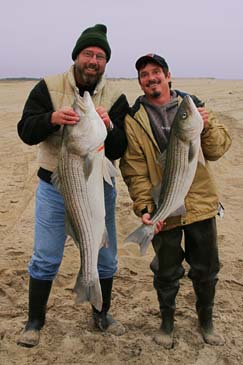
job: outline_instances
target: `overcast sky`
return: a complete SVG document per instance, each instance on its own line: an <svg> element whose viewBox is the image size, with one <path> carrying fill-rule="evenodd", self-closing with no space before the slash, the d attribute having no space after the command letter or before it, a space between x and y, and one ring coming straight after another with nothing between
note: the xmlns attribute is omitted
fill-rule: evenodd
<svg viewBox="0 0 243 365"><path fill-rule="evenodd" d="M108 38L112 51L112 57L106 68L106 76L111 77L136 77L136 71L134 65L137 58L144 54L152 52L164 56L169 64L173 77L211 77L227 79L243 79L243 0L101 0L0 0L1 9L0 36L1 55L0 60L0 78L7 77L41 77L66 71L72 63L71 54L77 39L84 29L97 23L106 24L108 29Z"/></svg>

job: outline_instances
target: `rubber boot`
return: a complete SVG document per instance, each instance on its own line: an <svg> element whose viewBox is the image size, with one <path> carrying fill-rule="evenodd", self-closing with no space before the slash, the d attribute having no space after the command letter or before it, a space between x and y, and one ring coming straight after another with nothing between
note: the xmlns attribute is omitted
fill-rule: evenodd
<svg viewBox="0 0 243 365"><path fill-rule="evenodd" d="M215 290L217 279L211 282L196 283L194 281L193 284L197 299L196 304L196 308L198 316L199 326L204 342L208 344L213 345L219 346L224 344L225 342L222 336L215 332L213 324L213 308L214 304Z"/></svg>
<svg viewBox="0 0 243 365"><path fill-rule="evenodd" d="M40 280L30 277L29 284L29 307L28 320L22 332L20 337L17 342L17 344L26 347L33 347L38 345L40 337L40 331L44 324L45 323L46 307L52 285L52 281Z"/></svg>
<svg viewBox="0 0 243 365"><path fill-rule="evenodd" d="M158 345L162 345L164 348L169 349L173 348L174 343L173 339L174 321L174 311L172 310L166 310L161 313L162 320L161 325L159 330L154 336L154 340Z"/></svg>
<svg viewBox="0 0 243 365"><path fill-rule="evenodd" d="M92 306L92 315L94 323L94 327L99 330L103 332L108 332L117 336L122 336L125 332L125 327L119 322L113 319L111 315L108 312L110 308L111 302L111 296L112 290L113 278L110 278L106 279L100 279L100 283L102 292L103 303L101 312L99 311L95 308Z"/></svg>
<svg viewBox="0 0 243 365"><path fill-rule="evenodd" d="M199 324L200 332L201 332L204 342L210 345L219 346L220 346L224 345L225 341L223 337L214 330L212 315L213 313L212 308L199 308L197 309Z"/></svg>
<svg viewBox="0 0 243 365"><path fill-rule="evenodd" d="M152 266L152 270L154 273L154 286L156 290L160 308L161 317L162 319L159 331L155 334L153 338L155 342L159 345L163 346L164 348L169 349L173 348L174 344L174 317L176 306L176 296L178 292L179 288L179 280L175 280L169 283L162 280L159 275L158 271L155 266Z"/></svg>

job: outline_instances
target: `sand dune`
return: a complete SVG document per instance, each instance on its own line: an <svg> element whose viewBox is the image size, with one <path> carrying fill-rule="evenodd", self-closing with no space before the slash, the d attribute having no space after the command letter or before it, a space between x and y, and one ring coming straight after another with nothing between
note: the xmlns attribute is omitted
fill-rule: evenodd
<svg viewBox="0 0 243 365"><path fill-rule="evenodd" d="M225 210L225 215L223 219L218 218L219 247L222 266L217 289L214 318L216 328L224 334L227 343L222 347L213 347L204 344L198 331L194 306L195 300L191 284L186 275L181 281L181 287L177 299L175 335L175 348L169 351L158 346L152 340L152 336L159 326L160 322L158 305L155 291L152 284L152 274L148 266L154 254L150 246L146 256L140 257L137 245L123 246L123 239L139 222L132 211L132 205L121 177L117 178L118 195L117 218L119 249L119 268L114 283L112 314L126 326L127 331L124 336L117 338L111 335L92 332L90 326L90 308L89 304L75 305L71 291L73 287L79 266L79 260L76 247L70 238L67 242L63 261L49 300L46 325L43 330L40 345L32 349L21 348L16 345L16 339L25 322L27 314L28 281L27 266L32 251L33 235L34 195L37 182L36 146L30 147L21 142L16 133L16 124L20 117L26 97L36 81L0 81L0 121L1 125L0 146L0 287L0 363L24 365L34 363L43 365L56 364L142 364L198 364L243 364L243 275L243 242L241 226L243 218L243 80L238 81L207 79L175 79L172 86L196 94L206 101L206 106L215 111L218 117L228 128L233 140L232 147L222 159L211 164ZM113 80L123 87L131 104L140 91L136 80Z"/></svg>

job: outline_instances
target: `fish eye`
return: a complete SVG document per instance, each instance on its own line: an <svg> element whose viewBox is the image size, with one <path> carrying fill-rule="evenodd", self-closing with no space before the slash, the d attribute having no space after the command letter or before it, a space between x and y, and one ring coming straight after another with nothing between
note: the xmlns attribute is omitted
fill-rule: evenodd
<svg viewBox="0 0 243 365"><path fill-rule="evenodd" d="M181 116L182 119L186 119L187 117L187 113L185 112L183 112Z"/></svg>

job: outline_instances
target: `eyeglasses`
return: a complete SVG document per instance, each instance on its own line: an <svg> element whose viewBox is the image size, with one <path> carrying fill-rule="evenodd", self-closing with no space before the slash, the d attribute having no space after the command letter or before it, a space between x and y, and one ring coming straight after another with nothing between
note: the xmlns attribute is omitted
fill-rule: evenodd
<svg viewBox="0 0 243 365"><path fill-rule="evenodd" d="M82 55L88 59L92 59L95 56L98 62L102 62L106 61L106 57L105 55L100 53L96 54L94 52L90 51L84 51L80 53L82 54Z"/></svg>

